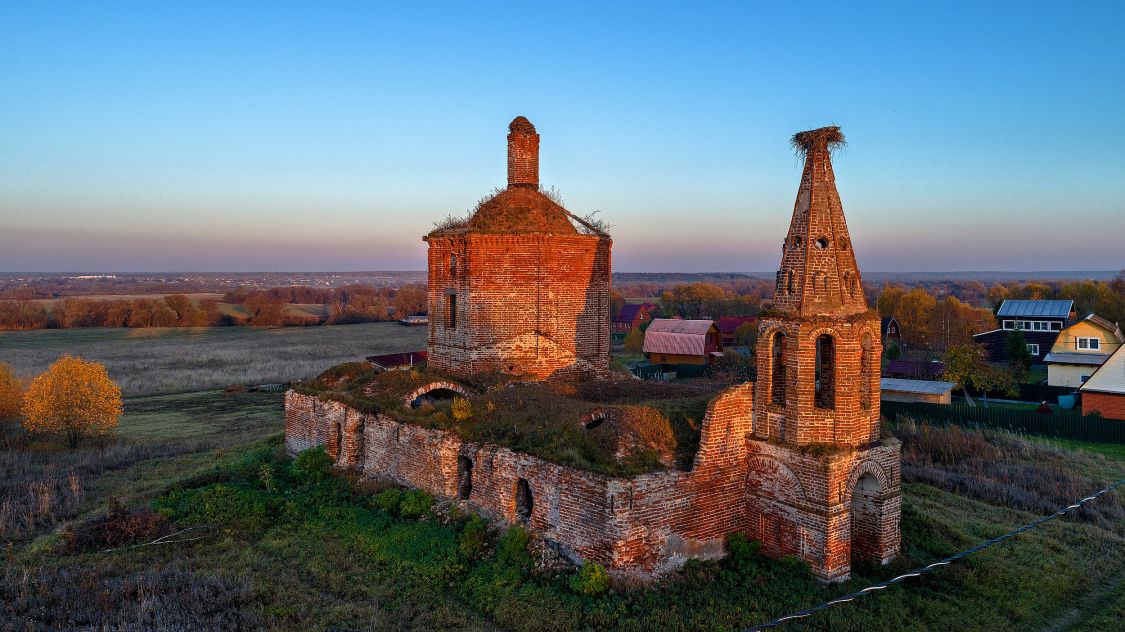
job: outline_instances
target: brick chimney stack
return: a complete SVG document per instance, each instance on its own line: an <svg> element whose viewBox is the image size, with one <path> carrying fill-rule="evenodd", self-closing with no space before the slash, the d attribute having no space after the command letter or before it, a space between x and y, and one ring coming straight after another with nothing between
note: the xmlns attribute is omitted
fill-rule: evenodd
<svg viewBox="0 0 1125 632"><path fill-rule="evenodd" d="M509 124L508 147L508 186L534 189L537 190L539 186L538 168L539 164L539 136L531 122L523 116L518 116Z"/></svg>

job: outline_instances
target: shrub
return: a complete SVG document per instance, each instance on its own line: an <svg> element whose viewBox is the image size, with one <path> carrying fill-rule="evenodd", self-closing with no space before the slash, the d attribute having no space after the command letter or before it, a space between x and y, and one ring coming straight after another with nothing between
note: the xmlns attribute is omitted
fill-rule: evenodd
<svg viewBox="0 0 1125 632"><path fill-rule="evenodd" d="M68 526L61 535L67 549L73 551L97 547L117 547L134 543L151 541L170 532L168 520L164 516L149 510L130 512L117 502L113 502L108 513L94 517L79 524Z"/></svg>
<svg viewBox="0 0 1125 632"><path fill-rule="evenodd" d="M291 466L291 471L294 479L301 484L314 484L323 480L330 475L333 461L322 446L301 452L294 460Z"/></svg>
<svg viewBox="0 0 1125 632"><path fill-rule="evenodd" d="M421 490L409 490L402 494L402 498L399 504L399 512L402 517L407 518L419 517L429 512L434 503L434 498L429 494Z"/></svg>
<svg viewBox="0 0 1125 632"><path fill-rule="evenodd" d="M496 555L497 562L503 565L525 569L531 566L531 558L528 548L530 537L529 531L517 525L513 525L506 530L497 546Z"/></svg>
<svg viewBox="0 0 1125 632"><path fill-rule="evenodd" d="M579 594L593 596L605 593L609 586L609 579L606 570L594 561L584 560L580 571L570 579L570 589Z"/></svg>
<svg viewBox="0 0 1125 632"><path fill-rule="evenodd" d="M757 541L753 541L749 540L745 532L732 532L727 539L727 545L730 558L734 560L743 560L755 557L760 549L761 543Z"/></svg>
<svg viewBox="0 0 1125 632"><path fill-rule="evenodd" d="M403 491L397 488L389 488L377 494L374 498L374 502L382 511L392 514L397 514L401 503L403 499Z"/></svg>
<svg viewBox="0 0 1125 632"><path fill-rule="evenodd" d="M483 553L487 540L487 534L488 522L477 514L473 514L466 522L458 538L458 550L461 555L470 559L477 558Z"/></svg>
<svg viewBox="0 0 1125 632"><path fill-rule="evenodd" d="M16 376L14 370L10 365L0 362L0 424L18 417L23 404L24 382Z"/></svg>
<svg viewBox="0 0 1125 632"><path fill-rule="evenodd" d="M26 392L22 408L25 428L30 432L54 433L64 437L69 447L75 448L85 434L105 434L115 427L123 410L120 388L109 377L105 367L98 363L65 355L53 363L44 373L33 379Z"/></svg>
<svg viewBox="0 0 1125 632"><path fill-rule="evenodd" d="M239 489L223 484L216 484L205 488L186 490L175 490L155 502L155 508L161 514L184 524L217 524L244 531L260 531L268 525L268 510L265 503L260 499Z"/></svg>
<svg viewBox="0 0 1125 632"><path fill-rule="evenodd" d="M471 404L469 401L461 397L454 397L451 406L451 413L454 419L455 420L460 422L471 418L473 414Z"/></svg>

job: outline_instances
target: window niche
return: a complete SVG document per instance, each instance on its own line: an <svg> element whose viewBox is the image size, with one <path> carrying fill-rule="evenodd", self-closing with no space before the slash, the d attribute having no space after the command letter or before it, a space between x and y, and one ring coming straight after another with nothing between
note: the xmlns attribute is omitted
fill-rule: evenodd
<svg viewBox="0 0 1125 632"><path fill-rule="evenodd" d="M835 339L830 334L821 334L816 341L815 378L815 407L825 409L832 409L835 405L835 378L836 360Z"/></svg>

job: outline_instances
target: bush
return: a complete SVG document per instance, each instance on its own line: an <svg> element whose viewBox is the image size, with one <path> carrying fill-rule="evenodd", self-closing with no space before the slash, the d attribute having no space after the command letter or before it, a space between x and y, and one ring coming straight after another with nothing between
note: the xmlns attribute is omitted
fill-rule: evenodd
<svg viewBox="0 0 1125 632"><path fill-rule="evenodd" d="M757 541L753 541L749 540L745 532L741 532L730 533L727 539L727 547L731 560L745 560L755 557L760 549L761 543Z"/></svg>
<svg viewBox="0 0 1125 632"><path fill-rule="evenodd" d="M62 436L70 448L76 448L83 436L109 433L116 426L123 411L121 389L109 377L105 367L98 363L64 355L49 366L47 370L32 380L25 393L22 408L25 430L34 433L50 433Z"/></svg>
<svg viewBox="0 0 1125 632"><path fill-rule="evenodd" d="M515 524L506 530L497 546L496 555L497 562L503 565L524 569L530 568L532 560L528 548L530 537L529 531Z"/></svg>
<svg viewBox="0 0 1125 632"><path fill-rule="evenodd" d="M608 574L604 568L595 562L589 559L584 560L580 571L570 579L570 587L575 593L591 596L600 595L608 590L609 582Z"/></svg>
<svg viewBox="0 0 1125 632"><path fill-rule="evenodd" d="M399 504L399 514L405 518L412 518L419 517L429 512L434 503L434 498L429 494L421 490L409 490L402 494L402 498Z"/></svg>
<svg viewBox="0 0 1125 632"><path fill-rule="evenodd" d="M68 526L61 535L68 551L74 551L92 548L113 547L151 541L170 532L168 520L160 514L147 510L132 513L116 502L113 502L108 513L94 517L79 524Z"/></svg>
<svg viewBox="0 0 1125 632"><path fill-rule="evenodd" d="M454 397L451 406L451 413L455 421L463 421L471 418L473 414L471 404L469 401L461 397Z"/></svg>
<svg viewBox="0 0 1125 632"><path fill-rule="evenodd" d="M461 555L470 559L477 558L483 553L487 540L487 534L488 522L477 514L473 514L465 524L458 538L458 550Z"/></svg>
<svg viewBox="0 0 1125 632"><path fill-rule="evenodd" d="M0 425L7 421L18 418L23 404L24 381L18 378L10 365L0 362Z"/></svg>
<svg viewBox="0 0 1125 632"><path fill-rule="evenodd" d="M216 524L243 531L252 532L263 530L268 524L268 510L264 501L242 490L223 484L216 484L209 487L187 490L175 490L156 501L155 508L160 514L185 524Z"/></svg>
<svg viewBox="0 0 1125 632"><path fill-rule="evenodd" d="M301 484L315 484L330 476L333 461L322 446L301 452L292 463L291 470L294 480Z"/></svg>
<svg viewBox="0 0 1125 632"><path fill-rule="evenodd" d="M383 511L390 514L398 514L400 505L403 499L403 491L397 488L389 488L379 493L374 497L374 501L377 507Z"/></svg>

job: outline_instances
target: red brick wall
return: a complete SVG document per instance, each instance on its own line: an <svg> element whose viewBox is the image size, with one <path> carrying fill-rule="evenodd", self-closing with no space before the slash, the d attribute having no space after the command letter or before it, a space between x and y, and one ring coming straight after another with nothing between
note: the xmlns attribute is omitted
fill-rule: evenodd
<svg viewBox="0 0 1125 632"><path fill-rule="evenodd" d="M1125 395L1110 394L1087 391L1083 391L1081 396L1082 402L1081 406L1083 414L1099 413L1104 417L1112 419L1125 420Z"/></svg>
<svg viewBox="0 0 1125 632"><path fill-rule="evenodd" d="M430 365L460 375L497 370L541 380L557 372L598 373L608 369L609 341L610 239L587 235L518 234L470 234L455 236L434 236L429 238L429 282L430 318L428 346ZM447 304L450 293L457 294L457 326L448 327ZM450 255L457 255L457 267L451 271Z"/></svg>
<svg viewBox="0 0 1125 632"><path fill-rule="evenodd" d="M466 443L451 433L398 423L388 416L358 414L342 405L291 392L286 395L286 446L290 453L324 444L340 465L361 467L366 475L382 477L447 498L457 497L460 486L459 456L472 462L472 485L468 501L475 510L501 520L517 523L516 490L520 477L527 481L534 499L529 525L577 557L590 558L616 570L656 573L675 568L691 557L712 558L724 556L726 535L742 529L765 543L767 552L778 555L795 554L808 561L818 576L829 581L847 577L853 538L864 545L856 549L858 557L887 560L898 551L899 449L897 443L814 458L789 448L751 439L754 383L746 383L727 390L711 401L702 424L701 443L690 472L668 470L627 478L609 477L558 465L495 445ZM861 473L872 472L879 484L872 511L852 527L850 496ZM333 430L341 424L346 430L341 453Z"/></svg>
<svg viewBox="0 0 1125 632"><path fill-rule="evenodd" d="M882 349L879 339L879 319L875 314L864 313L848 317L803 317L777 316L761 318L756 354L757 360L756 420L754 436L761 439L774 439L796 445L815 443L860 446L877 442L879 435L880 410L879 361ZM816 339L822 334L833 336L835 349L835 404L830 410L815 405ZM785 405L773 404L770 395L770 381L774 379L772 357L773 336L776 331L785 334ZM864 352L868 355L866 375L860 371ZM862 347L865 340L871 342L867 348Z"/></svg>
<svg viewBox="0 0 1125 632"><path fill-rule="evenodd" d="M513 125L508 136L508 180L509 186L521 186L538 190L539 183L538 172L540 138L532 126L528 123L530 130L520 129Z"/></svg>

